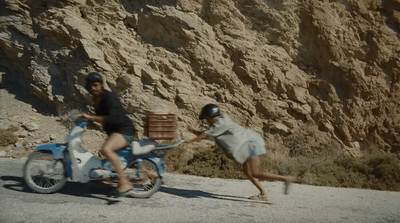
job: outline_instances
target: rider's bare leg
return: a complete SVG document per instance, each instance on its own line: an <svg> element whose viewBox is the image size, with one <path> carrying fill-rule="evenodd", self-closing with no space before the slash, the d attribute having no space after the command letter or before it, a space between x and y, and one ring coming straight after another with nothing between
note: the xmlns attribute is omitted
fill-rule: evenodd
<svg viewBox="0 0 400 223"><path fill-rule="evenodd" d="M119 192L123 192L127 191L132 188L132 184L131 183L126 176L121 166L119 158L116 152L117 151L127 146L127 144L123 136L117 133L114 133L109 136L108 136L103 145L102 150L103 155L106 157L113 166L115 170L118 175L120 181L119 185L117 189Z"/></svg>

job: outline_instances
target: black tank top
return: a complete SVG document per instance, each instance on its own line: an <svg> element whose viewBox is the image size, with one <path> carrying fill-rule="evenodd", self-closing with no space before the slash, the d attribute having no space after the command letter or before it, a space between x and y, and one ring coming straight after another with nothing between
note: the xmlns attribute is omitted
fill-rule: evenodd
<svg viewBox="0 0 400 223"><path fill-rule="evenodd" d="M100 116L104 116L104 120L103 127L106 133L109 135L112 133L118 133L130 136L134 136L136 131L134 126L118 98L115 94L107 90L104 90L100 102L95 110L96 114Z"/></svg>

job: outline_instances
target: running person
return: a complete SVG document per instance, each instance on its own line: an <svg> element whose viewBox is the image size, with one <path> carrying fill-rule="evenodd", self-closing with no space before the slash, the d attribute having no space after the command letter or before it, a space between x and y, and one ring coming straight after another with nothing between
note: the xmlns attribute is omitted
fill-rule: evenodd
<svg viewBox="0 0 400 223"><path fill-rule="evenodd" d="M210 128L204 132L196 131L189 127L188 130L197 136L197 137L184 141L188 143L196 142L204 139L208 139L216 141L216 144L231 158L235 160L242 165L244 173L260 192L260 194L249 197L252 200L268 200L266 189L260 184L259 180L280 181L284 182L284 193L288 195L288 189L294 178L289 176L283 176L267 172L261 172L260 156L266 153L265 143L261 135L249 129L243 127L234 121L226 114L221 114L218 106L214 104L207 104L201 111L199 118L201 120L205 119L210 126Z"/></svg>

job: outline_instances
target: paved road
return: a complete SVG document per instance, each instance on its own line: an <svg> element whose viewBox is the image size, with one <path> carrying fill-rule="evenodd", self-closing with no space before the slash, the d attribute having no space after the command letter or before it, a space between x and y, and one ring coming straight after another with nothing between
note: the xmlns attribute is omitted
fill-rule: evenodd
<svg viewBox="0 0 400 223"><path fill-rule="evenodd" d="M294 184L289 195L282 195L283 185L279 182L265 182L270 198L270 202L247 201L247 197L257 192L249 182L244 180L232 180L216 179L183 175L167 175L161 191L146 199L122 198L117 202L107 199L106 194L111 191L110 187L95 183L82 184L69 182L63 190L55 194L45 195L32 192L24 186L22 175L22 168L24 161L15 159L0 159L0 223L30 222L157 222L291 222L400 222L400 193L396 192L320 187Z"/></svg>

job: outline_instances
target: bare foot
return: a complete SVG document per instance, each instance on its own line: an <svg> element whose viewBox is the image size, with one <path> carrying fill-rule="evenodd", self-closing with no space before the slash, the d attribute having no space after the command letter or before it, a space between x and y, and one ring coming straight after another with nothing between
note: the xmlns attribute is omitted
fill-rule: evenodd
<svg viewBox="0 0 400 223"><path fill-rule="evenodd" d="M117 189L117 191L121 192L125 192L131 190L133 186L130 182L128 183L120 183Z"/></svg>
<svg viewBox="0 0 400 223"><path fill-rule="evenodd" d="M267 194L260 194L258 195L254 195L249 197L248 199L252 200L267 201L270 199L268 198Z"/></svg>
<svg viewBox="0 0 400 223"><path fill-rule="evenodd" d="M288 194L289 189L291 185L295 179L294 177L290 176L288 177L286 177L284 192L284 194Z"/></svg>

